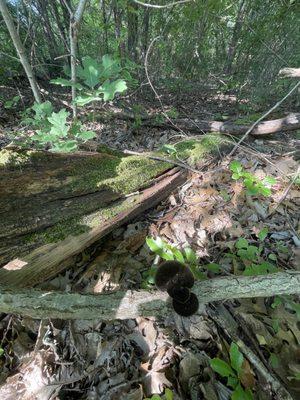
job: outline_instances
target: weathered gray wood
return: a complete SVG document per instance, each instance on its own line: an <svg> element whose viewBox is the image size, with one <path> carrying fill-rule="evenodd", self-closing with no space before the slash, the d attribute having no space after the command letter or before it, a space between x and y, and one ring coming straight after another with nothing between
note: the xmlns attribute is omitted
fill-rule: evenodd
<svg viewBox="0 0 300 400"><path fill-rule="evenodd" d="M32 289L19 290L0 287L0 312L11 313L37 318L82 319L102 319L106 320L135 318L139 316L166 316L170 311L167 303L168 297L166 293L158 291L137 291L117 292L109 294L90 295L75 293L45 292ZM193 291L198 297L200 304L208 303L214 301L238 298L265 297L276 295L300 294L300 272L280 272L272 274L249 277L240 276L218 278L199 282L194 286Z"/></svg>
<svg viewBox="0 0 300 400"><path fill-rule="evenodd" d="M279 75L283 77L291 77L300 78L300 68L284 68L279 71Z"/></svg>

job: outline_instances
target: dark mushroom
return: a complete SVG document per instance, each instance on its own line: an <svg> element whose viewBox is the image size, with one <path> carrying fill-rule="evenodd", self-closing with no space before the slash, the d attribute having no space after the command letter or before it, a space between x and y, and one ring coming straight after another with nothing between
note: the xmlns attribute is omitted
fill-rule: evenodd
<svg viewBox="0 0 300 400"><path fill-rule="evenodd" d="M192 273L188 267L181 263L177 261L168 261L164 262L159 266L155 276L155 283L157 287L161 290L167 290L170 295L173 296L169 292L175 287L182 287L191 288L194 284L194 278Z"/></svg>

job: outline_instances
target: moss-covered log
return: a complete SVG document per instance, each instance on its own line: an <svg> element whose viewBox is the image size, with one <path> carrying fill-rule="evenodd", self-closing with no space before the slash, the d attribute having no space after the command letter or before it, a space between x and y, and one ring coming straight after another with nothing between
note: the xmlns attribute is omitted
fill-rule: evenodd
<svg viewBox="0 0 300 400"><path fill-rule="evenodd" d="M83 152L63 154L12 148L5 148L0 153L0 266L0 283L9 285L26 286L38 283L55 275L65 269L67 265L73 263L73 257L116 228L145 210L156 205L186 179L186 170L173 167L169 162L160 161L137 155L128 155L102 148L100 152ZM181 158L189 158L194 161L200 158L205 162L205 155L218 147L221 139L214 136L205 138L197 142L190 141L178 146Z"/></svg>

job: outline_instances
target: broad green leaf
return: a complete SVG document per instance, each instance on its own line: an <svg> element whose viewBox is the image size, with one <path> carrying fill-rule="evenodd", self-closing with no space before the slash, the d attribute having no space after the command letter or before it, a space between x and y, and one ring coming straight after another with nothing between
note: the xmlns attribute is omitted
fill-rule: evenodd
<svg viewBox="0 0 300 400"><path fill-rule="evenodd" d="M210 360L210 365L212 369L223 377L236 376L230 365L226 362L218 358L215 358Z"/></svg>
<svg viewBox="0 0 300 400"><path fill-rule="evenodd" d="M55 143L55 144L51 149L52 152L70 152L75 151L78 147L77 141L73 140L69 140L69 141Z"/></svg>
<svg viewBox="0 0 300 400"><path fill-rule="evenodd" d="M77 76L83 80L86 85L90 88L95 88L96 85L99 84L99 79L102 68L100 64L94 59L88 56L83 58L82 63L83 66L77 66L76 71L77 69Z"/></svg>
<svg viewBox="0 0 300 400"><path fill-rule="evenodd" d="M164 244L161 238L159 237L158 237L155 239L148 237L146 238L146 242L151 251L156 252L159 250L162 250L164 246Z"/></svg>
<svg viewBox="0 0 300 400"><path fill-rule="evenodd" d="M270 191L272 190L266 187L261 187L259 190L262 195L266 197L270 196L272 192Z"/></svg>
<svg viewBox="0 0 300 400"><path fill-rule="evenodd" d="M271 186L275 185L277 182L275 178L274 177L266 176L263 180L263 184L270 187Z"/></svg>
<svg viewBox="0 0 300 400"><path fill-rule="evenodd" d="M83 88L83 86L79 83L74 83L70 80L63 78L60 77L55 79L50 80L50 83L62 86L63 87L75 87L80 90L84 89Z"/></svg>
<svg viewBox="0 0 300 400"><path fill-rule="evenodd" d="M251 391L252 390L248 389L245 391L239 383L238 385L233 392L231 396L231 399L234 400L253 400L253 396Z"/></svg>
<svg viewBox="0 0 300 400"><path fill-rule="evenodd" d="M176 260L181 263L184 264L185 261L183 256L180 250L175 248L175 249L172 250L172 252Z"/></svg>
<svg viewBox="0 0 300 400"><path fill-rule="evenodd" d="M240 174L236 173L233 173L232 175L232 179L237 180L241 178Z"/></svg>
<svg viewBox="0 0 300 400"><path fill-rule="evenodd" d="M97 92L98 93L103 93L104 96L103 99L105 101L113 100L115 95L117 92L121 93L125 91L127 88L126 82L122 79L118 79L118 80L111 82L107 81L101 86Z"/></svg>
<svg viewBox="0 0 300 400"><path fill-rule="evenodd" d="M240 162L235 160L230 163L230 170L235 173L240 174L243 170L243 168Z"/></svg>
<svg viewBox="0 0 300 400"><path fill-rule="evenodd" d="M278 356L275 353L271 353L269 359L270 364L272 368L275 368L279 367L280 364Z"/></svg>
<svg viewBox="0 0 300 400"><path fill-rule="evenodd" d="M227 379L227 386L232 387L234 389L237 385L239 381L237 377L235 377L229 376Z"/></svg>
<svg viewBox="0 0 300 400"><path fill-rule="evenodd" d="M184 247L184 251L187 262L191 264L196 264L197 262L197 256L195 252L189 247L186 247L185 249Z"/></svg>
<svg viewBox="0 0 300 400"><path fill-rule="evenodd" d="M235 245L237 247L235 248L242 249L247 249L248 247L248 241L246 239L242 238L238 239L238 240Z"/></svg>
<svg viewBox="0 0 300 400"><path fill-rule="evenodd" d="M77 138L85 141L88 140L92 139L97 136L95 132L91 131L81 131L79 132L75 135L76 137Z"/></svg>
<svg viewBox="0 0 300 400"><path fill-rule="evenodd" d="M239 350L238 346L233 342L232 341L230 348L230 355L231 365L235 370L239 375L240 373L244 358L242 353Z"/></svg>
<svg viewBox="0 0 300 400"><path fill-rule="evenodd" d="M0 349L0 357L4 354L4 350L1 346Z"/></svg>
<svg viewBox="0 0 300 400"><path fill-rule="evenodd" d="M111 56L107 54L102 57L102 65L101 78L103 78L103 80L110 79L115 77L120 73L121 69L119 62L117 59L111 57Z"/></svg>
<svg viewBox="0 0 300 400"><path fill-rule="evenodd" d="M173 400L173 392L168 388L166 388L165 390L164 397L165 395L165 400Z"/></svg>
<svg viewBox="0 0 300 400"><path fill-rule="evenodd" d="M208 270L214 273L219 273L220 271L220 265L215 263L210 263L204 266L207 270Z"/></svg>
<svg viewBox="0 0 300 400"><path fill-rule="evenodd" d="M273 261L277 261L277 257L276 254L272 253L271 252L268 256L269 259Z"/></svg>
<svg viewBox="0 0 300 400"><path fill-rule="evenodd" d="M45 117L50 116L53 111L53 107L49 100L45 102L41 103L34 103L33 107L32 105L32 110L35 111L36 115L36 116Z"/></svg>
<svg viewBox="0 0 300 400"><path fill-rule="evenodd" d="M60 129L64 130L63 129L67 121L67 118L70 114L64 108L57 113L53 112L51 116L47 118L50 123L56 128L59 130Z"/></svg>
<svg viewBox="0 0 300 400"><path fill-rule="evenodd" d="M84 95L76 97L75 102L77 105L81 106L85 106L85 105L90 103L94 101L102 101L102 98L97 95Z"/></svg>
<svg viewBox="0 0 300 400"><path fill-rule="evenodd" d="M260 240L263 241L264 241L265 237L266 238L268 234L268 229L269 228L265 227L257 234L259 235L257 235Z"/></svg>

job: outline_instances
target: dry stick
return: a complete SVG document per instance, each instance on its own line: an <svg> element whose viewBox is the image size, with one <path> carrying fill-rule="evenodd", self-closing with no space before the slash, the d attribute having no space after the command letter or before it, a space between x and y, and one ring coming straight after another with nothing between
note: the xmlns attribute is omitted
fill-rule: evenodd
<svg viewBox="0 0 300 400"><path fill-rule="evenodd" d="M197 170L182 162L173 160L167 159L160 157L137 152L128 150L126 150L122 151L126 154L136 155L139 156L144 157L158 161L169 163L180 167L196 173L200 174L201 172Z"/></svg>
<svg viewBox="0 0 300 400"><path fill-rule="evenodd" d="M232 156L235 152L239 146L246 138L251 132L254 128L260 122L268 115L282 104L283 101L287 98L299 87L300 83L300 80L285 96L270 109L252 125L247 131L244 135L237 143L233 149L231 151L228 156Z"/></svg>
<svg viewBox="0 0 300 400"><path fill-rule="evenodd" d="M119 291L100 295L41 291L33 289L20 289L9 287L0 287L0 312L13 313L40 319L48 318L71 319L100 319L107 320L136 318L140 316L146 317L151 316L164 317L171 313L167 302L169 298L167 293L158 291ZM239 298L263 297L281 295L300 294L300 272L289 271L265 275L247 277L243 276L217 278L199 282L193 287L193 292L197 295L200 305L214 301Z"/></svg>
<svg viewBox="0 0 300 400"><path fill-rule="evenodd" d="M253 351L239 338L238 331L238 325L231 315L223 305L219 305L216 309L216 312L208 308L207 311L210 317L219 325L222 330L225 330L229 337L237 344L241 351L251 363L254 367L270 386L273 392L274 397L271 398L282 400L293 400L292 396L289 393L276 377L271 373L268 370L265 366Z"/></svg>

